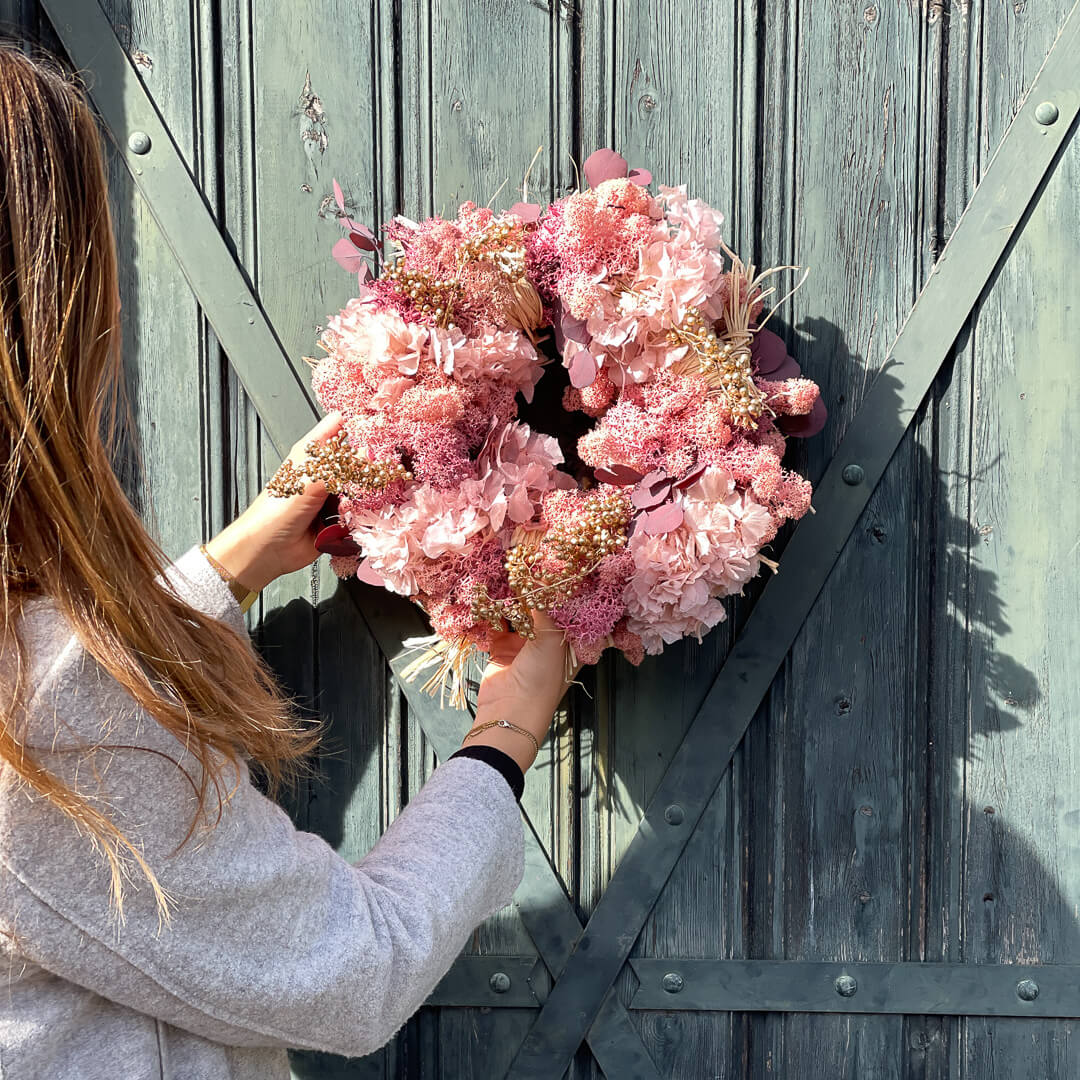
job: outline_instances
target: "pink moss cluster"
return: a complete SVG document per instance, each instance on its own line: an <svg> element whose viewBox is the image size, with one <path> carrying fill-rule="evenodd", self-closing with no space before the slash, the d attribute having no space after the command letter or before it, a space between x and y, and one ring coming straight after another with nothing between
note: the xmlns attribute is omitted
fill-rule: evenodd
<svg viewBox="0 0 1080 1080"><path fill-rule="evenodd" d="M695 313L721 334L731 291L745 287L725 257L719 213L675 186L652 196L643 183L615 175L533 214L524 206L502 215L466 202L454 221L394 219L384 232L401 250L394 273L371 282L330 321L320 342L328 354L314 369L313 388L323 407L342 411L351 447L372 461L403 463L412 475L380 491L351 490L340 499L340 514L361 554L334 558L333 568L411 597L423 606L441 637L485 649L502 626L476 620L474 602L479 595L497 601L511 596L506 561L511 548L527 539L540 550L538 570L565 572L545 537L584 528L595 496L616 491L633 514L623 546L595 562L549 610L582 662L594 663L605 648L618 648L634 663L687 635L699 638L725 616L723 598L739 591L759 571L763 550L786 520L799 518L810 508L810 483L782 466L786 429L810 435L825 419L816 384L804 378L780 341L764 331L754 359L755 384L769 405L754 429L736 424L722 394L692 365L676 331ZM535 341L553 331L571 381L562 404L596 420L576 448L590 475L569 475L556 438L532 430L518 419L518 401L529 401L543 369ZM548 329L524 334L512 314L523 281L537 291ZM433 284L434 294L408 285L417 280Z"/></svg>

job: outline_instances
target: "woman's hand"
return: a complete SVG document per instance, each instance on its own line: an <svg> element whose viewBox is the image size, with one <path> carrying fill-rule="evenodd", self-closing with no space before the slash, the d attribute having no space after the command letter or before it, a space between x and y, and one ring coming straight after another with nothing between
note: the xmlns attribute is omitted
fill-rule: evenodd
<svg viewBox="0 0 1080 1080"><path fill-rule="evenodd" d="M319 554L313 543L317 534L316 517L327 497L325 485L321 481L309 483L302 494L284 498L270 496L264 489L242 514L206 545L211 556L220 563L243 585L254 591L259 591L276 578L311 564ZM341 413L332 413L326 417L291 449L288 460L298 465L304 461L306 445L312 441L325 442L339 431L343 423Z"/></svg>
<svg viewBox="0 0 1080 1080"><path fill-rule="evenodd" d="M493 636L489 661L484 670L479 688L474 728L489 722L504 719L528 731L541 743L547 735L556 709L566 690L568 677L573 674L568 665L569 654L562 630L545 614L533 612L536 638L528 641L512 631ZM513 729L492 726L469 740L464 745L490 744L510 755L524 771L532 764L536 754L530 739Z"/></svg>

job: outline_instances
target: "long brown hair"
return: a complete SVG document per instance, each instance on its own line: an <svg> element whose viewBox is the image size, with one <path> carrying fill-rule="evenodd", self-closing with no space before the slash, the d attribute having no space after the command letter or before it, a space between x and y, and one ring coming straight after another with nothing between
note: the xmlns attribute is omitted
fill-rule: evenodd
<svg viewBox="0 0 1080 1080"><path fill-rule="evenodd" d="M166 557L148 535L112 471L110 454L124 421L117 265L99 131L80 88L53 63L2 45L0 52L0 452L3 458L0 566L4 652L17 658L5 699L0 702L0 760L26 784L70 817L108 855L115 904L122 914L122 883L132 860L149 880L163 912L167 899L137 843L125 835L108 813L46 769L19 737L18 715L24 706L26 657L17 636L19 620L29 593L53 600L86 651L153 717L192 751L200 766L192 780L199 796L189 838L200 816L219 814L228 793L225 770L247 756L273 781L311 749L316 733L297 725L269 673L239 633L184 603L161 579Z"/></svg>

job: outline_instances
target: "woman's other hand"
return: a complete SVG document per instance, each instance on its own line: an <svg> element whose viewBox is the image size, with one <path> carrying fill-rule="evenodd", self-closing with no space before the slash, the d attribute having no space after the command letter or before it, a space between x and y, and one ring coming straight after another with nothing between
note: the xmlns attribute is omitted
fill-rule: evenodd
<svg viewBox="0 0 1080 1080"><path fill-rule="evenodd" d="M303 493L285 498L270 496L264 489L244 512L206 545L209 554L220 563L243 585L254 591L259 591L276 578L310 565L319 554L314 543L318 531L316 517L327 497L326 485L319 481L308 483ZM305 447L311 441L326 442L342 428L341 413L330 413L293 447L287 459L298 466L306 458Z"/></svg>
<svg viewBox="0 0 1080 1080"><path fill-rule="evenodd" d="M512 632L493 635L489 661L482 675L473 729L494 721L505 720L530 732L540 745L547 735L556 709L566 690L568 676L573 674L569 666L569 653L562 630L546 615L534 611L535 639L527 640ZM510 755L525 772L537 755L529 737L510 728L490 727L467 740L465 745L492 745Z"/></svg>

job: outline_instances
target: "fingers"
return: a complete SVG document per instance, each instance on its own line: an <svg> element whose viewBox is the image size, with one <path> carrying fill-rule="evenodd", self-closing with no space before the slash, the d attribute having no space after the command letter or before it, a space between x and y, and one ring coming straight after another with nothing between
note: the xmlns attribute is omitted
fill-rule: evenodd
<svg viewBox="0 0 1080 1080"><path fill-rule="evenodd" d="M298 465L306 456L306 446L313 441L323 443L327 441L341 430L344 420L343 415L336 411L330 413L321 420L299 441L292 447L289 456L289 460Z"/></svg>

